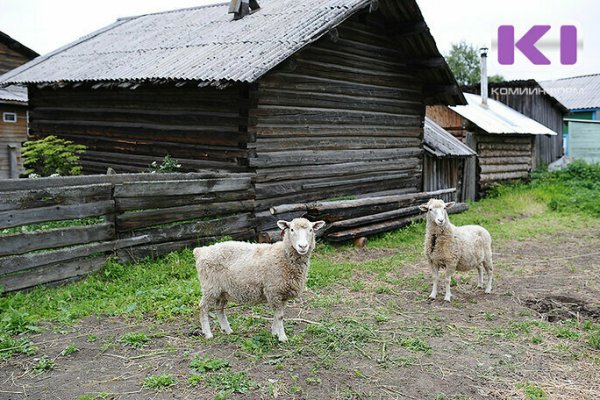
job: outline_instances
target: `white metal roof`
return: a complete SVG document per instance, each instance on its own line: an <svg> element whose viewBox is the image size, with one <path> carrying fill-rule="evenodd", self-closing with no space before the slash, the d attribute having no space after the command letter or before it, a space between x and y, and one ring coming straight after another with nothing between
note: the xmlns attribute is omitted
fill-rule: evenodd
<svg viewBox="0 0 600 400"><path fill-rule="evenodd" d="M22 103L24 106L28 102L27 88L12 85L4 88L0 88L0 103Z"/></svg>
<svg viewBox="0 0 600 400"><path fill-rule="evenodd" d="M498 101L489 98L487 107L483 106L479 95L464 93L468 105L449 106L450 108L486 132L492 134L514 134L557 135L555 132L541 124Z"/></svg>

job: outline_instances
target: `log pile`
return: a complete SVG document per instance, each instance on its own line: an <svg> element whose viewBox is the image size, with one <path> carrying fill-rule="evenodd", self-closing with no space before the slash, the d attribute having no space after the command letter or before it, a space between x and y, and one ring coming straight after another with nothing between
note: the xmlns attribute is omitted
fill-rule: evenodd
<svg viewBox="0 0 600 400"><path fill-rule="evenodd" d="M271 207L270 212L274 215L287 214L295 212L300 213L310 220L323 220L327 222L327 227L323 235L326 240L337 242L349 241L400 228L408 225L423 218L418 206L432 198L436 198L445 195L455 193L456 188L437 191L374 197L351 200L329 201L293 204ZM456 213L464 211L469 208L466 203L458 203L448 212Z"/></svg>

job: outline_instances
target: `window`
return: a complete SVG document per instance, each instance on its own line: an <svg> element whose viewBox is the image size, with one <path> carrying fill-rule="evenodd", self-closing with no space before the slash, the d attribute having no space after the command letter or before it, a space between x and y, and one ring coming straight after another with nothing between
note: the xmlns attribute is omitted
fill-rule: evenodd
<svg viewBox="0 0 600 400"><path fill-rule="evenodd" d="M3 115L3 122L17 123L17 114L15 113L4 112Z"/></svg>

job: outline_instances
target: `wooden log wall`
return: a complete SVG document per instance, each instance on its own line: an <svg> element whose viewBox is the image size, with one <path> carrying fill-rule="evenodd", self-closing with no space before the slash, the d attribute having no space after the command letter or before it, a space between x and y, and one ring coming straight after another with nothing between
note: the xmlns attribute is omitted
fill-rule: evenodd
<svg viewBox="0 0 600 400"><path fill-rule="evenodd" d="M101 268L109 257L116 255L119 261L124 262L162 255L182 248L206 244L227 235L238 240L255 238L254 195L251 174L137 174L130 175L91 176L0 181L0 287L7 291L29 288L44 283L68 281L88 274Z"/></svg>
<svg viewBox="0 0 600 400"><path fill-rule="evenodd" d="M422 84L411 71L390 38L379 28L384 22L372 19L363 20L356 16L339 26L334 34L326 36L300 52L260 80L251 95L254 105L250 110L250 118L257 123L249 129L257 139L251 146L255 147L256 157L250 159L250 166L257 168L256 197L257 211L266 210L272 205L356 195L389 190L420 191L422 175L422 127L424 112ZM274 228L275 219L265 218L265 224L258 227L260 231Z"/></svg>
<svg viewBox="0 0 600 400"><path fill-rule="evenodd" d="M242 115L248 103L241 97L247 90L237 87L231 87L221 90L213 88L201 88L192 85L183 87L155 86L142 86L134 90L123 88L64 87L59 89L30 87L30 133L35 136L57 135L88 146L88 151L81 157L85 173L105 173L109 166L120 172L145 172L153 161L160 162L168 154L180 161L185 172L207 169L230 171L246 171L248 163L247 130L248 117Z"/></svg>
<svg viewBox="0 0 600 400"><path fill-rule="evenodd" d="M535 94L527 94L523 95L515 94L503 94L499 92L496 94L492 93L492 97L549 128L557 133L557 136L543 135L537 135L534 137L533 158L533 168L544 165L547 165L561 157L563 154L563 112L555 103L545 95Z"/></svg>
<svg viewBox="0 0 600 400"><path fill-rule="evenodd" d="M24 172L21 147L23 142L27 140L27 110L26 106L22 106L5 104L0 104L0 179L6 179L17 178L20 174ZM15 113L17 116L17 122L3 122L3 113ZM16 165L13 161L16 156Z"/></svg>
<svg viewBox="0 0 600 400"><path fill-rule="evenodd" d="M484 190L488 188L493 184L509 180L528 178L532 169L533 159L533 135L500 135L476 134L477 147L477 151L479 158L479 170L480 190Z"/></svg>
<svg viewBox="0 0 600 400"><path fill-rule="evenodd" d="M439 158L431 155L426 152L424 157L423 176L423 191L428 192L445 189L456 188L456 191L450 194L446 194L440 197L445 201L464 201L462 187L463 170L464 162L462 158Z"/></svg>
<svg viewBox="0 0 600 400"><path fill-rule="evenodd" d="M28 62L31 59L18 52L10 48L4 43L0 43L0 75L4 73L20 66Z"/></svg>

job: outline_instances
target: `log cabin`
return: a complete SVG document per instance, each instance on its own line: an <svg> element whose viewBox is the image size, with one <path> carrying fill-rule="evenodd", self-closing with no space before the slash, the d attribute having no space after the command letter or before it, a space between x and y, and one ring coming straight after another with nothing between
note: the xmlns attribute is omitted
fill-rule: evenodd
<svg viewBox="0 0 600 400"><path fill-rule="evenodd" d="M553 136L547 135L538 135L534 136L533 159L533 168L548 165L563 156L563 119L569 111L559 100L546 90L534 79L527 80L517 80L489 83L489 97L501 102L517 111L547 127L557 134ZM463 92L481 95L480 85L474 85L463 88Z"/></svg>
<svg viewBox="0 0 600 400"><path fill-rule="evenodd" d="M21 156L21 144L27 140L27 90L13 85L0 89L0 179L18 178L23 171L23 162ZM0 31L0 75L28 62L39 55L35 52L4 33Z"/></svg>
<svg viewBox="0 0 600 400"><path fill-rule="evenodd" d="M463 93L469 104L449 107L437 106L428 107L427 116L464 143L477 152L477 171L475 175L475 183L478 196L482 195L495 184L521 179L528 179L534 166L534 138L538 135L546 135L553 136L557 133L498 101L473 94Z"/></svg>
<svg viewBox="0 0 600 400"><path fill-rule="evenodd" d="M38 59L4 77L0 82L27 86L30 100L30 135L57 135L85 145L90 149L82 158L85 173L104 173L109 166L120 172L139 172L168 154L181 162L183 171L212 170L255 172L256 207L259 212L277 204L386 192L407 193L422 191L423 127L426 105L465 105L465 100L445 60L439 52L415 0L261 0L250 9L240 10L238 2L124 18L52 53ZM266 225L273 224L272 218L264 219Z"/></svg>

